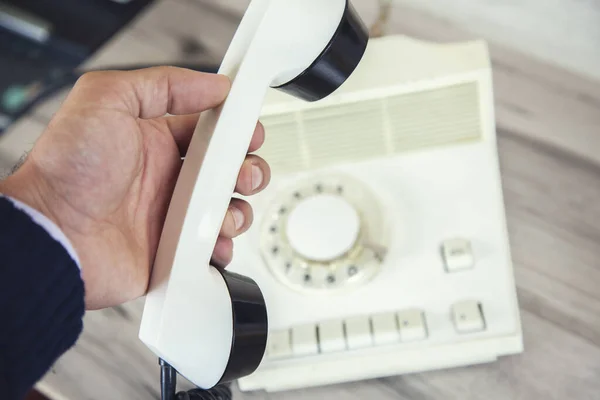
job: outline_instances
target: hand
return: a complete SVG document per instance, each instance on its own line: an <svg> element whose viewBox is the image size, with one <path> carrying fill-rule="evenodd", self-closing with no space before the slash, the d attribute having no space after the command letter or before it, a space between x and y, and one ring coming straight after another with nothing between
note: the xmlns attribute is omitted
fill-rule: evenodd
<svg viewBox="0 0 600 400"><path fill-rule="evenodd" d="M130 72L96 72L87 74L80 79L19 170L0 184L0 191L34 207L56 223L71 241L80 259L86 291L86 306L90 309L110 307L146 294L152 265L171 196L187 148L201 111L218 106L228 94L230 83L227 77L175 68L158 67ZM241 199L232 200L213 254L213 262L223 267L231 261L233 246L232 238L246 231L252 222L253 215L250 205ZM255 155L248 155L239 174L236 191L243 195L251 195L263 190L271 177L267 162ZM256 151L264 142L264 130L258 123L249 151Z"/></svg>

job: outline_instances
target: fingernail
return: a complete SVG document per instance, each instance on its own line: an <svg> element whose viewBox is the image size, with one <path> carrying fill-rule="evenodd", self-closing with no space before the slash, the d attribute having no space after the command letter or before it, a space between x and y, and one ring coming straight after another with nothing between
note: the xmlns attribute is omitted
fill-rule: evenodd
<svg viewBox="0 0 600 400"><path fill-rule="evenodd" d="M256 165L252 165L252 191L256 190L262 185L263 181L263 173L261 169Z"/></svg>
<svg viewBox="0 0 600 400"><path fill-rule="evenodd" d="M244 225L245 219L245 217L242 211L234 207L231 207L231 211L234 221L236 230L240 230Z"/></svg>

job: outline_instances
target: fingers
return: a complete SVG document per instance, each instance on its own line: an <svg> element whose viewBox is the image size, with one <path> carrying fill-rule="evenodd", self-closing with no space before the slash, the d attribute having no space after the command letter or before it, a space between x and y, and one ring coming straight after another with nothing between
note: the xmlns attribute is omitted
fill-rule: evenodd
<svg viewBox="0 0 600 400"><path fill-rule="evenodd" d="M253 212L250 204L243 200L233 198L231 202L223 223L222 227L213 252L212 259L213 265L224 268L231 262L233 255L233 239L248 230L253 221Z"/></svg>
<svg viewBox="0 0 600 400"><path fill-rule="evenodd" d="M253 222L253 212L250 204L243 200L234 198L232 199L221 228L220 235L229 238L234 238L248 230Z"/></svg>
<svg viewBox="0 0 600 400"><path fill-rule="evenodd" d="M238 176L238 180L235 189L236 192L245 196L249 196L257 193L263 190L268 184L271 178L271 173L270 168L266 161L260 157L255 155L248 155L241 168Z"/></svg>
<svg viewBox="0 0 600 400"><path fill-rule="evenodd" d="M107 107L121 109L136 118L155 118L170 114L176 115L193 114L215 107L222 103L226 97L230 88L230 80L225 76L172 67L154 67L132 71L111 71L93 72L86 74L80 78L67 102L74 104L94 104L98 107Z"/></svg>
<svg viewBox="0 0 600 400"><path fill-rule="evenodd" d="M231 261L233 257L233 243L232 239L220 236L217 240L211 261L211 264L218 267L225 268Z"/></svg>
<svg viewBox="0 0 600 400"><path fill-rule="evenodd" d="M169 116L160 118L159 120L166 125L172 135L180 150L181 156L184 157L198 122L199 114L191 114L193 115ZM258 121L250 145L249 152L257 151L264 144L265 136L265 131L263 125Z"/></svg>
<svg viewBox="0 0 600 400"><path fill-rule="evenodd" d="M260 121L259 121L255 129L249 148L248 152L254 152L258 150L263 146L265 139L265 131L264 127Z"/></svg>

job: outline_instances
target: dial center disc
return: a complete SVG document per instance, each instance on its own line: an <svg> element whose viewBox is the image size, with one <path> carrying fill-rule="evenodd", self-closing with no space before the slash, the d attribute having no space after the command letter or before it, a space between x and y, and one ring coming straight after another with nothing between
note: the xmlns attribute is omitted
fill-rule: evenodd
<svg viewBox="0 0 600 400"><path fill-rule="evenodd" d="M360 230L360 218L355 208L341 197L337 196L324 194L310 197L298 204L292 211L287 221L286 228L287 237L292 248L303 257L307 259L322 262L330 261L340 257L350 250L355 244L358 238Z"/></svg>

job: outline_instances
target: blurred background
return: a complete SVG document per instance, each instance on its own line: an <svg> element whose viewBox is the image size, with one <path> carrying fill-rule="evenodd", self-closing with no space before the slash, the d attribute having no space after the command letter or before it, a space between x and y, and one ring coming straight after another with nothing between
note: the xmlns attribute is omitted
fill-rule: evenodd
<svg viewBox="0 0 600 400"><path fill-rule="evenodd" d="M298 399L338 397L346 399L386 398L405 399L595 399L600 397L600 211L600 2L593 0L453 0L398 0L388 3L375 0L353 0L358 11L377 34L405 34L434 42L453 42L482 37L489 41L493 63L499 148L509 227L525 336L525 354L489 365L277 394L235 394L235 399ZM169 64L211 71L217 68L249 1L245 0L56 0L48 3L35 0L0 0L0 99L0 172L5 173L32 147L78 75L85 70ZM157 361L136 338L142 301L86 315L86 331L78 345L54 367L39 387L54 400L95 399L158 399Z"/></svg>
<svg viewBox="0 0 600 400"><path fill-rule="evenodd" d="M4 32L1 37L0 90L2 97L0 112L0 129L6 129L14 116L27 109L27 116L0 141L0 168L11 166L30 145L61 102L65 91L30 109L30 102L54 93L57 86L68 88L73 69L124 68L155 64L187 64L201 68L214 68L218 66L249 0L97 0L82 2L71 0L44 2L33 0L2 0L2 9L23 17L27 24L22 27L33 41L18 43ZM518 96L523 104L505 104L515 102L504 98L506 75L521 59L564 72L565 76L600 81L600 24L600 8L595 0L514 1L460 0L450 5L442 0L394 0L390 11L385 33L405 33L418 38L446 42L480 37L491 41L496 69L500 113L516 113L515 109L535 107L527 97ZM388 1L356 0L356 6L366 22L373 25L379 14L379 5ZM528 70L534 75L550 74L532 65ZM526 90L528 86L519 85L519 90ZM526 85L534 85L532 79Z"/></svg>

